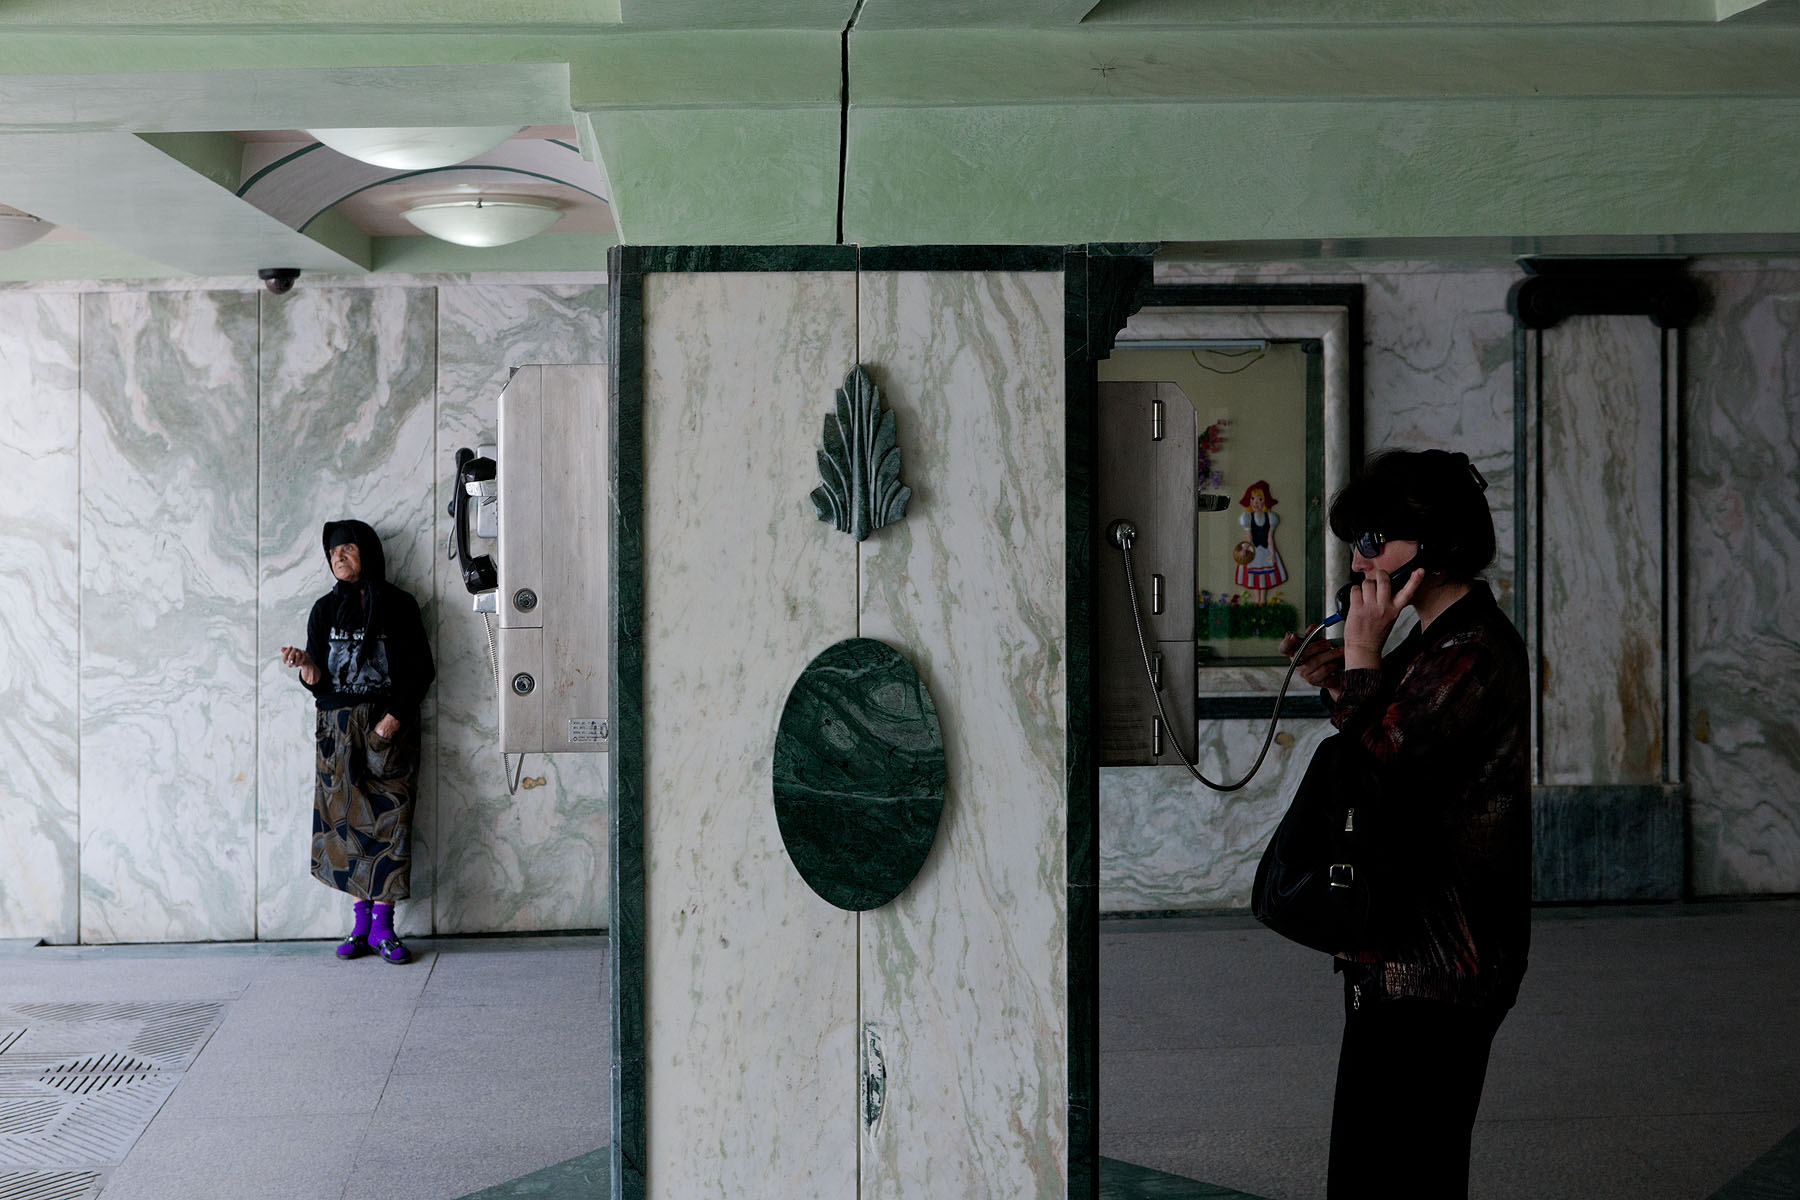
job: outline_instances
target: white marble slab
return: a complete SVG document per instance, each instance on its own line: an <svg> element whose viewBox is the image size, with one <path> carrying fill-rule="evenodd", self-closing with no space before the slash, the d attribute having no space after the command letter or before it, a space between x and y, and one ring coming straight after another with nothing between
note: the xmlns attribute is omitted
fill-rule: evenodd
<svg viewBox="0 0 1800 1200"><path fill-rule="evenodd" d="M0 682L9 700L0 713L0 938L39 938L65 944L78 938L78 691L79 299L68 295L0 293L0 480L0 604Z"/></svg>
<svg viewBox="0 0 1800 1200"><path fill-rule="evenodd" d="M1536 648L1541 655L1539 757L1543 784L1649 784L1661 780L1663 716L1661 609L1663 590L1662 419L1660 333L1643 317L1576 317L1544 333L1542 505L1535 526L1542 542L1544 623Z"/></svg>
<svg viewBox="0 0 1800 1200"><path fill-rule="evenodd" d="M1329 721L1316 718L1281 721L1278 733L1288 744L1274 744L1252 782L1239 791L1223 794L1200 784L1181 766L1104 768L1100 772L1100 879L1102 912L1123 913L1215 910L1248 907L1256 866L1318 744L1332 732ZM1235 782L1253 766L1267 730L1267 720L1215 720L1202 723L1198 765L1203 774L1218 782Z"/></svg>
<svg viewBox="0 0 1800 1200"><path fill-rule="evenodd" d="M1515 611L1515 522L1513 321L1506 309L1507 291L1520 272L1506 269L1379 273L1365 279L1365 429L1368 450L1442 448L1467 454L1489 483L1487 498L1496 526L1497 559L1485 574L1503 611Z"/></svg>
<svg viewBox="0 0 1800 1200"><path fill-rule="evenodd" d="M434 643L437 655L437 758L436 919L440 933L591 928L608 926L609 785L604 754L530 755L522 765L522 779L535 783L509 795L501 756L490 649L483 619L472 611L456 564L440 553L434 556L439 603ZM607 359L607 287L603 283L580 285L445 286L437 289L438 318L436 479L449 479L456 449L497 443L497 400L512 367L540 363L604 363ZM440 548L450 535L450 520L441 502L432 509ZM596 480L596 499L604 496L605 480Z"/></svg>
<svg viewBox="0 0 1800 1200"><path fill-rule="evenodd" d="M814 454L833 391L855 359L855 277L850 274L653 274L644 281L644 707L646 1102L648 1196L673 1200L857 1196L856 918L820 900L793 870L775 826L771 773L776 726L789 688L814 655L856 632L857 560L854 542L815 519L807 494L819 483Z"/></svg>
<svg viewBox="0 0 1800 1200"><path fill-rule="evenodd" d="M1800 891L1800 681L1800 495L1793 482L1800 477L1800 271L1787 264L1755 270L1717 268L1700 272L1711 297L1709 310L1687 335L1687 473L1685 594L1688 733L1686 752L1694 891L1706 895Z"/></svg>
<svg viewBox="0 0 1800 1200"><path fill-rule="evenodd" d="M434 621L434 510L439 506L434 451L435 297L428 288L312 289L262 299L260 462L260 589L256 655L260 744L257 796L258 928L264 938L330 937L345 931L350 899L312 879L309 865L314 776L314 700L279 663L279 647L302 644L310 605L333 585L320 544L323 522L348 516L366 521L382 536L390 580L415 595L430 631ZM432 701L427 697L421 777L415 812L411 894L398 908L401 931L408 936L432 931L436 745Z"/></svg>
<svg viewBox="0 0 1800 1200"><path fill-rule="evenodd" d="M82 298L81 409L81 603L80 738L82 937L89 941L230 940L255 934L256 667L256 293L93 294Z"/></svg>
<svg viewBox="0 0 1800 1200"><path fill-rule="evenodd" d="M1065 506L1063 283L1061 273L945 273L865 273L860 281L861 355L897 416L904 482L914 490L907 518L862 544L862 633L899 648L921 672L938 708L948 759L948 796L937 844L909 890L862 921L862 1015L882 1039L887 1073L885 1114L864 1140L862 1197L983 1196L1062 1198L1067 1194L1068 1115Z"/></svg>

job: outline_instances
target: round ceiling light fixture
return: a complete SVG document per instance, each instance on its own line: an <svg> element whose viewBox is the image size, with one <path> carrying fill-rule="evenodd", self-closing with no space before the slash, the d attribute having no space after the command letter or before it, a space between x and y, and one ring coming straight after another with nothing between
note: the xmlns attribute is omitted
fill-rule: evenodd
<svg viewBox="0 0 1800 1200"><path fill-rule="evenodd" d="M556 201L540 197L465 195L425 199L407 206L402 215L422 232L445 241L472 247L493 247L523 240L543 231L560 219L563 210Z"/></svg>
<svg viewBox="0 0 1800 1200"><path fill-rule="evenodd" d="M421 170L460 163L494 148L523 127L495 127L340 128L306 130L308 135L341 154L375 165L397 170Z"/></svg>
<svg viewBox="0 0 1800 1200"><path fill-rule="evenodd" d="M12 250L33 242L44 236L54 228L51 223L26 213L15 210L0 210L0 252Z"/></svg>

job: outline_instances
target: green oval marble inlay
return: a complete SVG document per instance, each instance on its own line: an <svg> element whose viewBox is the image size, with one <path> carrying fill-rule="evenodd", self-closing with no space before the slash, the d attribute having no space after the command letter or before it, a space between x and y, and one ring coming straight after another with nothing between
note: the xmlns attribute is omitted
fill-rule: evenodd
<svg viewBox="0 0 1800 1200"><path fill-rule="evenodd" d="M925 684L904 656L880 641L856 637L831 646L809 663L789 692L778 727L773 766L774 805L782 839L795 868L813 891L838 908L862 912L888 903L912 881L932 847L944 802L947 766L938 715Z"/></svg>

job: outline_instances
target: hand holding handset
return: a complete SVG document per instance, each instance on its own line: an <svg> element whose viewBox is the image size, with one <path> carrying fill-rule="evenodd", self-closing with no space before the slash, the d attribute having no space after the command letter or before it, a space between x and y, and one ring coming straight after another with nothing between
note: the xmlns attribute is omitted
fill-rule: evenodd
<svg viewBox="0 0 1800 1200"><path fill-rule="evenodd" d="M1348 615L1351 591L1362 584L1365 577L1363 572L1353 570L1349 582L1339 589L1336 596L1335 611L1320 624L1320 630L1342 623ZM1390 586L1394 595L1399 593L1413 573L1421 568L1422 554L1416 554L1413 558L1390 573Z"/></svg>

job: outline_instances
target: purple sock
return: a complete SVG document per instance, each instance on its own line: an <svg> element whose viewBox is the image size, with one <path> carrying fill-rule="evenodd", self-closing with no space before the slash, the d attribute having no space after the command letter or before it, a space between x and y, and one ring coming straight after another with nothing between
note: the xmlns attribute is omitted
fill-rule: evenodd
<svg viewBox="0 0 1800 1200"><path fill-rule="evenodd" d="M395 939L396 935L393 925L394 906L390 904L375 903L372 907L372 920L367 937L372 945L379 946L382 942Z"/></svg>
<svg viewBox="0 0 1800 1200"><path fill-rule="evenodd" d="M353 906L353 927L350 936L367 939L371 930L371 916L372 902L368 900L357 900Z"/></svg>

